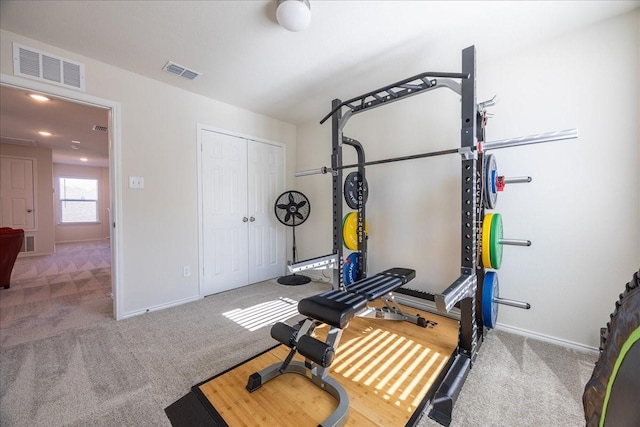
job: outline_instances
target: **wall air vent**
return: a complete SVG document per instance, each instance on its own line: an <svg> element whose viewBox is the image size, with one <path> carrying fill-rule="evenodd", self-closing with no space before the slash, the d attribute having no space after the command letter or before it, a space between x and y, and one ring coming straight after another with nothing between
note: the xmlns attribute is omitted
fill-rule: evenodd
<svg viewBox="0 0 640 427"><path fill-rule="evenodd" d="M84 65L61 57L15 43L13 43L13 52L14 74L20 76L75 89L85 91Z"/></svg>
<svg viewBox="0 0 640 427"><path fill-rule="evenodd" d="M93 131L105 132L109 129L105 126L97 125L94 125L92 128Z"/></svg>
<svg viewBox="0 0 640 427"><path fill-rule="evenodd" d="M193 80L202 74L201 73L191 70L170 61L168 61L163 68L163 70L168 72L185 78L189 80Z"/></svg>

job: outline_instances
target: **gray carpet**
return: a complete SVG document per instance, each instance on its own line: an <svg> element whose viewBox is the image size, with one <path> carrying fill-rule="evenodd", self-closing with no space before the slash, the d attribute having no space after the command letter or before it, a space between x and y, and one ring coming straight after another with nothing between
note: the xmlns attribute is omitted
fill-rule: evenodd
<svg viewBox="0 0 640 427"><path fill-rule="evenodd" d="M247 309L261 303L278 302L281 296L296 300L326 290L330 285L314 282L304 286L290 287L269 281L216 295L184 305L116 322L110 318L112 301L103 287L90 298L79 296L82 291L51 297L31 302L17 284L8 291L24 294L18 296L0 291L0 426L170 426L163 409L188 392L191 386L242 361L274 344L267 326L251 331L222 314L234 309ZM592 371L596 356L499 331L491 331L469 376L454 410L453 426L583 426L581 399L582 390ZM437 426L425 416L420 422L421 426Z"/></svg>

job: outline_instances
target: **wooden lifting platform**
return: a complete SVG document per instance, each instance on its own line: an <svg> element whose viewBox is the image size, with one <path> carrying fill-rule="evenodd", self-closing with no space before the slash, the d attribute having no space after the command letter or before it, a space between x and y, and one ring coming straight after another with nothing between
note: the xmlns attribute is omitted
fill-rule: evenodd
<svg viewBox="0 0 640 427"><path fill-rule="evenodd" d="M448 369L457 346L458 336L458 321L431 313L413 310L428 321L426 329L410 323L355 317L344 331L336 357L331 366L331 377L347 390L349 397L349 410L346 426L364 426L368 425L395 426L415 425L435 392L435 387ZM280 362L286 357L289 350L286 346L280 345L222 374L193 387L193 390L218 418L219 425L239 426L274 425L285 427L317 426L335 410L337 403L333 397L300 375L281 375L251 394L245 388L246 380L252 373L272 364ZM319 339L324 339L328 330L327 324L315 329ZM294 360L305 361L301 356L296 355Z"/></svg>

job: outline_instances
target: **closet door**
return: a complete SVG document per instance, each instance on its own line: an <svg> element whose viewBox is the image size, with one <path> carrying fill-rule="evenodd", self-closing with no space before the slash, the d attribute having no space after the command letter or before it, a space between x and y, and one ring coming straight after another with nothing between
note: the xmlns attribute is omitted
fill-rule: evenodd
<svg viewBox="0 0 640 427"><path fill-rule="evenodd" d="M276 199L284 190L284 163L283 148L275 145L253 141L248 141L248 196L249 230L249 284L278 277L285 273L285 227L279 223L274 214L274 204Z"/></svg>
<svg viewBox="0 0 640 427"><path fill-rule="evenodd" d="M202 184L203 280L201 290L203 295L213 294L248 284L248 244L247 191L247 142L243 139L202 129L201 140Z"/></svg>

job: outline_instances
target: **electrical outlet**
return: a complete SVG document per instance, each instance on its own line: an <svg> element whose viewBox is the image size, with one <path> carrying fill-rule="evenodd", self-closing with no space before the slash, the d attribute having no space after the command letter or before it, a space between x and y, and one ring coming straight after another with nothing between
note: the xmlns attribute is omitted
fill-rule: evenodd
<svg viewBox="0 0 640 427"><path fill-rule="evenodd" d="M190 266L183 266L183 277L189 277L191 275Z"/></svg>

